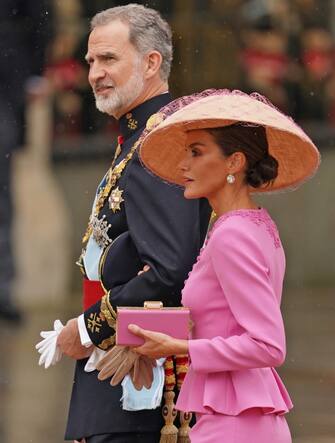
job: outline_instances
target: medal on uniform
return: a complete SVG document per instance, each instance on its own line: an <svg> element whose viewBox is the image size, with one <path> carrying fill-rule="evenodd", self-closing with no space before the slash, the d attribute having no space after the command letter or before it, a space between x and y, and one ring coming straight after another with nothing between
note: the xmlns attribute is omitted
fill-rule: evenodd
<svg viewBox="0 0 335 443"><path fill-rule="evenodd" d="M115 213L117 211L121 210L121 208L120 206L122 202L124 202L122 195L124 191L119 189L119 186L112 191L108 200L110 209Z"/></svg>
<svg viewBox="0 0 335 443"><path fill-rule="evenodd" d="M127 113L126 116L126 118L128 122L127 124L128 128L134 131L135 130L138 128L138 122L135 118L134 120L132 113Z"/></svg>
<svg viewBox="0 0 335 443"><path fill-rule="evenodd" d="M92 235L94 239L101 249L107 246L111 243L111 240L108 234L108 231L111 226L108 222L109 221L105 220L106 216L104 214L100 220L97 216L93 216L91 220L92 231Z"/></svg>

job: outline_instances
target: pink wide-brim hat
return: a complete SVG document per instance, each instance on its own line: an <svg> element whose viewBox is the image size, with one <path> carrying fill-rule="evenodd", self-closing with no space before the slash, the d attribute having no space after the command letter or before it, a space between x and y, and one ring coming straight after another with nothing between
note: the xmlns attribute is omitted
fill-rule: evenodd
<svg viewBox="0 0 335 443"><path fill-rule="evenodd" d="M150 120L140 147L140 154L141 160L145 167L165 181L180 185L184 183L179 165L186 154L186 133L191 130L221 127L241 122L265 126L270 154L277 159L279 164L277 177L271 184L258 188L249 188L253 192L271 192L296 188L314 175L320 163L320 155L318 150L311 140L299 126L289 117L285 115L277 109L266 99L258 94L249 95L240 91L218 90L207 90L207 91L178 99L172 103L177 103L176 111L166 115L164 109L168 109L169 105Z"/></svg>

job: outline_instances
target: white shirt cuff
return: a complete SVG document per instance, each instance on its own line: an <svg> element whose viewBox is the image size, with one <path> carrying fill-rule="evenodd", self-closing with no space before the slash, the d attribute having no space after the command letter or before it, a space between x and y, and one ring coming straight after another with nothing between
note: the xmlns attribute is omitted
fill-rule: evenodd
<svg viewBox="0 0 335 443"><path fill-rule="evenodd" d="M78 318L78 327L80 336L81 344L86 347L88 347L92 345L93 344L89 336L85 325L84 314L81 314Z"/></svg>

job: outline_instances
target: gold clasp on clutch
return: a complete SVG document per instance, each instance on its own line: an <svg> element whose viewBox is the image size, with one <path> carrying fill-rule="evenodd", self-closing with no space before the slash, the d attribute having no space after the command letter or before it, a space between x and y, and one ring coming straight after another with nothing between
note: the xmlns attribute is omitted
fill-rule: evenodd
<svg viewBox="0 0 335 443"><path fill-rule="evenodd" d="M147 309L159 309L163 308L163 303L160 301L145 301L144 304L144 308Z"/></svg>

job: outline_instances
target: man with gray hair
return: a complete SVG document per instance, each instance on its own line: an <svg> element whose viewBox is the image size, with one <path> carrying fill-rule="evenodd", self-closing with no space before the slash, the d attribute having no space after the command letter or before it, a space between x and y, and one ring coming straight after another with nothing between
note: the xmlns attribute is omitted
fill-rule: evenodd
<svg viewBox="0 0 335 443"><path fill-rule="evenodd" d="M145 300L161 300L167 307L180 305L180 294L183 283L195 260L205 236L210 212L206 202L184 199L182 189L168 185L150 174L141 166L137 151L137 141L151 116L171 101L168 91L168 80L172 58L171 29L157 11L137 4L130 4L101 11L92 19L86 59L89 65L89 81L94 93L97 109L118 119L120 131L119 142L112 165L98 187L84 240L85 247L78 263L84 275L84 313L77 318L70 320L60 334L57 343L63 353L77 360L66 438L88 443L158 443L162 423L160 403L155 377L151 391L134 390L129 381L112 387L108 381L98 381L96 369L97 358L115 344L115 311L117 306L142 306ZM144 267L148 272L140 272Z"/></svg>

